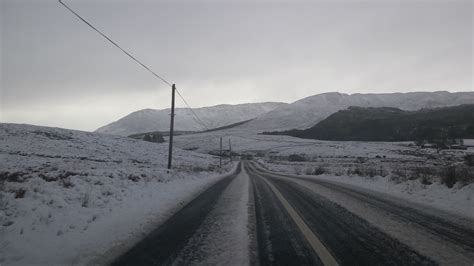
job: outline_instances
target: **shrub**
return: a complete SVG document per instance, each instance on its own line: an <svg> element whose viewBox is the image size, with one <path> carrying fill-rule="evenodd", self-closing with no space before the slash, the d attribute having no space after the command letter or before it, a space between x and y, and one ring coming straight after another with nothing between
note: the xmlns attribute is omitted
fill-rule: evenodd
<svg viewBox="0 0 474 266"><path fill-rule="evenodd" d="M0 180L10 182L16 182L21 183L25 181L24 175L25 177L26 173L20 172L0 172Z"/></svg>
<svg viewBox="0 0 474 266"><path fill-rule="evenodd" d="M301 175L302 174L302 170L298 167L295 167L294 170L295 170L295 174L297 175Z"/></svg>
<svg viewBox="0 0 474 266"><path fill-rule="evenodd" d="M74 187L74 183L69 179L62 179L61 182L63 187L66 188L70 188Z"/></svg>
<svg viewBox="0 0 474 266"><path fill-rule="evenodd" d="M364 172L363 171L364 176L375 177L377 174L377 169L372 167L367 167L363 168Z"/></svg>
<svg viewBox="0 0 474 266"><path fill-rule="evenodd" d="M15 199L22 198L24 198L26 191L25 189L21 188L15 191Z"/></svg>
<svg viewBox="0 0 474 266"><path fill-rule="evenodd" d="M448 167L444 169L441 181L444 184L449 188L452 188L457 181L456 174L456 168L453 166L448 166Z"/></svg>
<svg viewBox="0 0 474 266"><path fill-rule="evenodd" d="M327 173L327 171L324 167L320 166L318 166L318 167L314 169L314 175L321 175L325 173Z"/></svg>
<svg viewBox="0 0 474 266"><path fill-rule="evenodd" d="M456 179L459 183L463 185L467 185L474 182L474 169L471 168L463 165L462 165L456 169Z"/></svg>
<svg viewBox="0 0 474 266"><path fill-rule="evenodd" d="M141 140L149 142L157 143L161 143L166 142L160 132L151 132L149 133L137 134L130 135L129 138L132 138Z"/></svg>
<svg viewBox="0 0 474 266"><path fill-rule="evenodd" d="M359 167L355 167L357 168L354 168L354 170L350 169L346 172L350 175L355 175L362 176L363 174L362 175L362 171Z"/></svg>
<svg viewBox="0 0 474 266"><path fill-rule="evenodd" d="M405 179L407 176L407 171L405 169L397 168L399 167L395 168L392 172L394 176L395 175L397 176Z"/></svg>
<svg viewBox="0 0 474 266"><path fill-rule="evenodd" d="M400 183L404 180L404 178L396 174L392 174L390 177L390 180L395 183L399 184Z"/></svg>
<svg viewBox="0 0 474 266"><path fill-rule="evenodd" d="M422 178L420 180L421 184L426 185L431 185L432 183L430 179L429 180L428 176L422 176Z"/></svg>
<svg viewBox="0 0 474 266"><path fill-rule="evenodd" d="M381 165L378 171L378 175L383 176L381 177L386 177L388 174L387 170L382 166Z"/></svg>
<svg viewBox="0 0 474 266"><path fill-rule="evenodd" d="M319 166L313 169L311 168L307 168L305 172L306 175L321 175L327 173L328 173L327 168L326 170L323 166Z"/></svg>
<svg viewBox="0 0 474 266"><path fill-rule="evenodd" d="M474 154L468 154L464 156L464 161L467 166L474 166Z"/></svg>
<svg viewBox="0 0 474 266"><path fill-rule="evenodd" d="M134 182L138 182L140 180L140 176L135 176L137 175L130 174L128 177L128 179Z"/></svg>
<svg viewBox="0 0 474 266"><path fill-rule="evenodd" d="M192 166L191 168L191 172L198 172L211 171L209 165L207 168L200 166Z"/></svg>
<svg viewBox="0 0 474 266"><path fill-rule="evenodd" d="M90 192L88 191L89 192L85 193L82 199L82 201L81 206L86 208L89 207L90 196Z"/></svg>
<svg viewBox="0 0 474 266"><path fill-rule="evenodd" d="M296 154L292 154L288 156L288 161L301 162L307 161L306 157L305 157L301 155Z"/></svg>

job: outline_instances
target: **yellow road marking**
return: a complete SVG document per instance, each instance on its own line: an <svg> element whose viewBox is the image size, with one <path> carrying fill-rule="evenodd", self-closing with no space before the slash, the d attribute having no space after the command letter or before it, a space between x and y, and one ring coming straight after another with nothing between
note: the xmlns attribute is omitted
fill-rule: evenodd
<svg viewBox="0 0 474 266"><path fill-rule="evenodd" d="M264 178L261 178L268 184L271 189L275 194L296 224L313 249L318 255L324 265L332 266L335 265L339 265L335 259L320 240L318 238L311 230L290 204L273 184Z"/></svg>

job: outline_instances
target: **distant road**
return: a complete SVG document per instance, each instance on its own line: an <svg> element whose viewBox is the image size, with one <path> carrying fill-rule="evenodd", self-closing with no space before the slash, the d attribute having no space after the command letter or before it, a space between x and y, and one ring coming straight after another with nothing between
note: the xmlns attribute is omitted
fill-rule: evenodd
<svg viewBox="0 0 474 266"><path fill-rule="evenodd" d="M115 265L215 264L309 265L474 265L474 221L454 216L388 196L341 184L310 178L287 175L266 170L255 163L243 161L241 173L222 179L199 196L127 253L116 260ZM236 204L246 192L249 200L241 204ZM233 230L245 221L244 230Z"/></svg>

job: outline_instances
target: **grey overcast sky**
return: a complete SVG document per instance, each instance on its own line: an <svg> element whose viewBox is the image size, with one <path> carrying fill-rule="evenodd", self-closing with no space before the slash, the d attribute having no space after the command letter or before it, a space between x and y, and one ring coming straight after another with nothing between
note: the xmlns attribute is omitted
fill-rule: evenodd
<svg viewBox="0 0 474 266"><path fill-rule="evenodd" d="M348 93L369 93L448 90L453 91L473 91L473 1L394 1L390 0L358 1L108 1L63 0L71 7L170 82L175 83L191 105L195 107L229 103L272 101L291 102L310 95L333 91ZM93 130L136 110L147 108L168 109L170 102L170 89L136 64L61 6L56 0L0 0L1 55L0 121L53 126L86 130Z"/></svg>

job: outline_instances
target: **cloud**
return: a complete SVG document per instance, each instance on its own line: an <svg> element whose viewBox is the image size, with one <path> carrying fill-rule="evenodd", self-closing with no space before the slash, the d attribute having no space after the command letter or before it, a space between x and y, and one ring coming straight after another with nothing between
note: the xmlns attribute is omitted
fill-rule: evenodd
<svg viewBox="0 0 474 266"><path fill-rule="evenodd" d="M285 1L230 1L223 3L212 2L120 1L68 1L69 5L162 76L176 84L192 106L263 101L278 101L291 102L306 96L329 91L339 91L348 93L367 92L398 92L418 90L472 90L472 3L460 1L449 2L417 1L301 1L297 3ZM90 130L135 110L145 108L167 108L169 104L169 88L144 70L63 8L54 0L41 1L4 1L1 6L2 67L0 120L60 126Z"/></svg>

